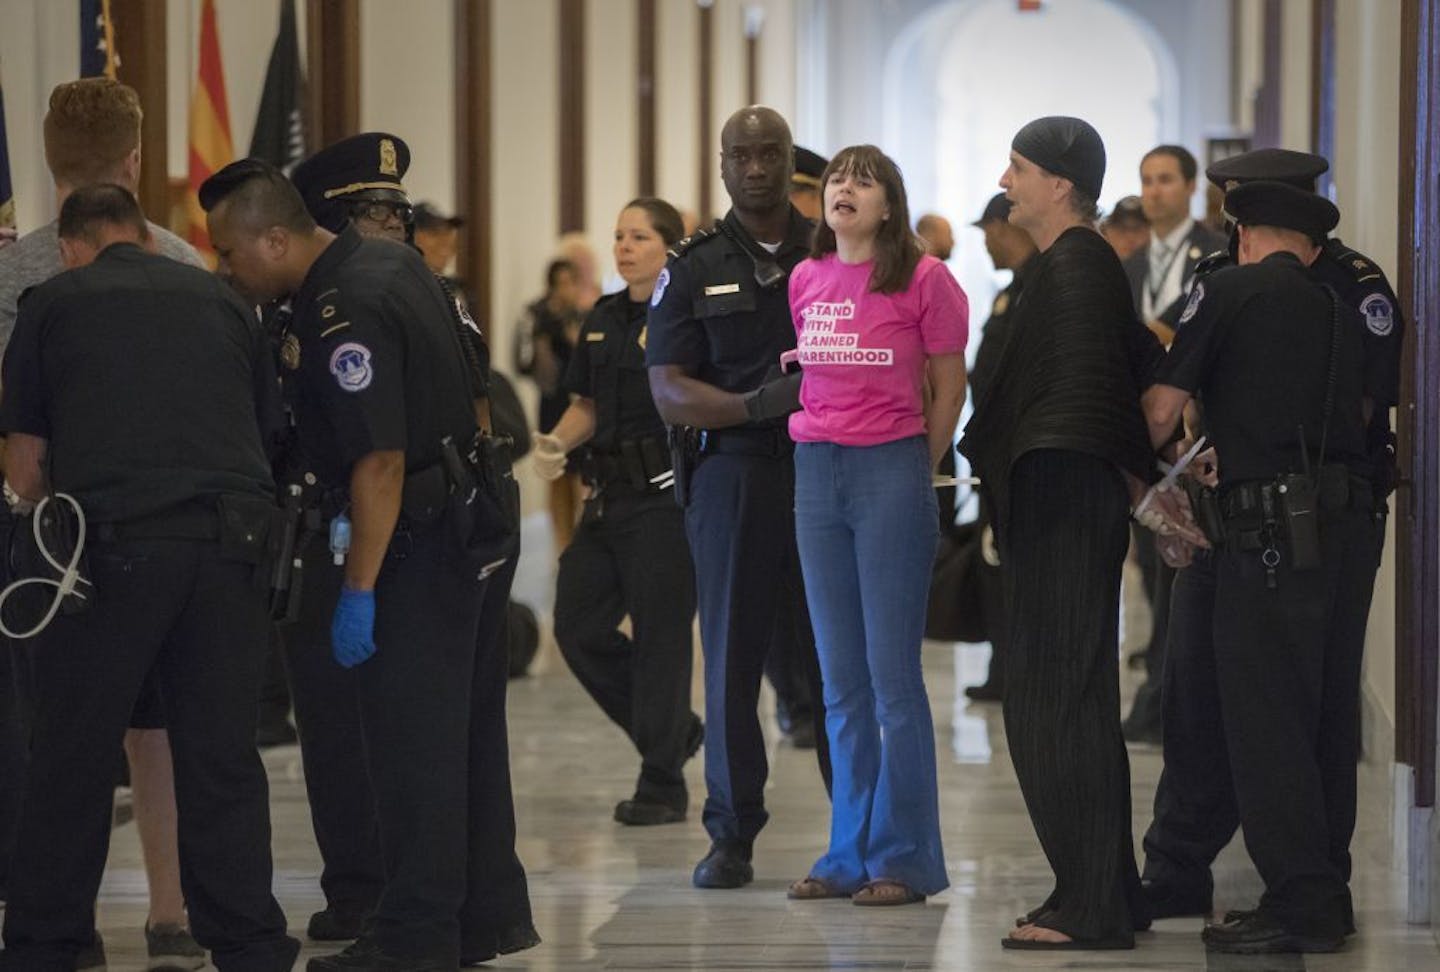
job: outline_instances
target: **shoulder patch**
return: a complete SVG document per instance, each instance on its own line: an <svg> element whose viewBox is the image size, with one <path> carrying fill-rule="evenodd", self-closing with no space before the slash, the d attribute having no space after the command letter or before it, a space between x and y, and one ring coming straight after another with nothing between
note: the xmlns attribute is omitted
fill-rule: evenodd
<svg viewBox="0 0 1440 972"><path fill-rule="evenodd" d="M1368 330L1378 337L1388 336L1394 329L1394 308L1389 298L1384 294L1377 292L1369 295L1361 302L1360 309L1364 316Z"/></svg>
<svg viewBox="0 0 1440 972"><path fill-rule="evenodd" d="M678 258L690 249L706 240L715 237L720 231L721 223L718 219L712 226L698 229L692 234L680 240L667 252L671 258Z"/></svg>
<svg viewBox="0 0 1440 972"><path fill-rule="evenodd" d="M1344 244L1336 238L1332 237L1326 241L1323 251L1325 255L1339 265L1358 282L1368 282L1374 280L1385 280L1383 271L1370 259Z"/></svg>
<svg viewBox="0 0 1440 972"><path fill-rule="evenodd" d="M663 298L666 289L670 280L670 272L668 267L661 270L651 296L650 303L651 307L658 307Z"/></svg>
<svg viewBox="0 0 1440 972"><path fill-rule="evenodd" d="M362 344L355 342L346 342L335 348L329 359L329 370L339 386L344 391L354 393L362 391L370 386L374 376L371 351Z"/></svg>
<svg viewBox="0 0 1440 972"><path fill-rule="evenodd" d="M1204 282L1196 281L1184 310L1178 320L1178 324L1184 324L1193 318L1198 311L1205 294Z"/></svg>

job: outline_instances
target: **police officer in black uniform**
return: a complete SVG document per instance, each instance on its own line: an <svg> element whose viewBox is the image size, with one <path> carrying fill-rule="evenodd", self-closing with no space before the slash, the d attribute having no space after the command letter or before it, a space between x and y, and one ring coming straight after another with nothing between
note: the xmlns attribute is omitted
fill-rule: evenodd
<svg viewBox="0 0 1440 972"><path fill-rule="evenodd" d="M494 503L513 504L513 479L497 484L471 452L477 433L471 390L447 298L414 249L362 238L351 226L337 236L315 225L296 190L277 169L256 160L241 160L216 173L200 190L221 268L250 297L265 300L292 295L300 394L296 412L300 442L335 510L346 509L353 533L344 556L344 583L331 622L331 648L338 665L355 670L367 764L375 795L386 884L362 937L343 953L309 961L311 970L453 969L459 962L494 957L493 942L479 955L469 952L460 915L467 902L467 865L474 863L467 827L472 775L471 712L476 666L476 635L486 578L516 554L513 527L477 522L481 494Z"/></svg>
<svg viewBox="0 0 1440 972"><path fill-rule="evenodd" d="M1223 745L1212 625L1216 581L1210 552L1198 551L1190 565L1177 574L1172 595L1167 659L1163 675L1164 766L1155 796L1154 817L1143 841L1146 858L1142 876L1146 902L1151 918L1210 913L1213 888L1210 866L1240 825ZM1388 284L1372 263L1356 255L1348 264L1336 264L1334 238L1327 238L1310 269L1332 287L1347 273L1351 282L1336 288L1342 303L1359 310L1374 294L1390 294L1391 323L1383 338L1365 320L1361 332L1365 400L1368 404L1367 445L1372 481L1372 571L1377 567L1384 534L1386 496L1393 480L1393 437L1375 431L1381 426L1388 433L1388 410L1399 398L1399 351L1404 326ZM1207 168L1209 181L1227 190L1257 180L1279 181L1310 192L1329 165L1321 156L1279 149L1260 149L1224 160ZM1350 870L1348 845L1354 828L1354 800L1340 800L1331 809L1337 816L1332 826L1336 857L1346 878ZM1233 236L1230 249L1208 256L1196 271L1196 284L1235 261L1239 240ZM1354 593L1368 610L1373 584Z"/></svg>
<svg viewBox="0 0 1440 972"><path fill-rule="evenodd" d="M614 820L627 825L650 825L684 821L689 801L681 768L702 743L704 727L689 705L693 650L694 574L681 511L672 498L673 474L665 429L654 406L645 369L648 301L669 248L684 235L680 215L664 200L640 197L627 204L618 217L615 236L616 265L629 288L601 299L586 318L563 383L573 402L548 434L536 435L533 462L542 479L557 479L580 447L590 445L584 475L590 489L574 539L561 556L554 611L555 638L569 667L602 709L631 738L643 761L633 797L615 806ZM633 639L616 628L626 614L632 619Z"/></svg>
<svg viewBox="0 0 1440 972"><path fill-rule="evenodd" d="M1362 319L1308 268L1340 214L1327 199L1288 184L1261 180L1229 191L1225 209L1237 222L1239 266L1212 274L1193 289L1176 340L1144 402L1156 446L1169 439L1189 398L1197 394L1218 453L1217 517L1208 517L1215 587L1211 625L1225 747L1247 848L1267 886L1257 910L1205 930L1208 948L1224 952L1331 951L1342 946L1352 915L1346 867L1339 858L1339 822L1354 811L1359 687L1369 589L1374 581L1371 472L1366 454Z"/></svg>
<svg viewBox="0 0 1440 972"><path fill-rule="evenodd" d="M677 498L682 499L695 567L706 684L705 759L707 794L703 820L712 840L711 850L694 869L696 887L740 887L753 879L752 844L767 818L762 794L768 767L756 707L764 660L775 638L794 638L811 674L821 772L828 778L822 699L794 537L792 444L784 416L798 408L798 375L769 381L781 354L796 347L786 284L789 270L807 255L813 228L787 201L793 143L787 123L772 109L756 106L736 111L721 130L721 175L734 206L723 220L676 246L650 301L646 360L655 404L666 423L693 429L676 470Z"/></svg>
<svg viewBox="0 0 1440 972"><path fill-rule="evenodd" d="M254 742L254 720L268 621L264 587L267 539L278 513L261 429L279 418L275 375L263 333L253 314L210 274L146 252L147 226L134 197L116 185L77 190L63 204L58 229L69 271L27 293L5 359L0 425L8 435L6 477L17 494L33 502L53 493L74 496L86 521L78 611L63 608L42 633L34 656L37 697L30 775L8 893L1 969L71 969L94 937L94 909L109 842L114 758L142 684L153 667L159 676L174 762L182 872L192 931L219 969L289 970L299 949L273 896L267 782ZM69 521L70 535L51 534L52 555L66 564L79 537L64 500L52 498L43 522Z"/></svg>
<svg viewBox="0 0 1440 972"><path fill-rule="evenodd" d="M1023 293L1027 267L1038 250L1026 231L1008 222L1011 204L1002 191L991 198L977 221L971 224L984 232L986 249L996 269L1012 271L1011 281L995 296L969 376L972 400L978 399L992 379L1006 341L1012 313ZM998 554L993 539L993 513L982 491L980 495L981 565L978 574L986 631L991 642L992 650L986 682L965 688L965 695L973 701L999 701L1003 699L1004 684L1005 624ZM953 450L942 463L954 469Z"/></svg>
<svg viewBox="0 0 1440 972"><path fill-rule="evenodd" d="M468 827L470 843L466 904L461 915L462 955L474 960L536 946L541 941L533 925L526 873L515 850L516 828L509 762L506 698L508 667L508 604L519 557L509 557L488 578L481 607L471 711ZM291 175L317 224L338 233L350 225L364 238L415 245L415 212L402 181L411 161L408 145L397 136L377 131L342 139L305 160ZM447 299L450 321L469 379L474 415L481 430L491 430L491 374L489 346L452 281L437 273L433 277ZM373 825L373 815L357 813L353 801L327 796L326 807L336 807L336 824L349 826L341 874L368 877L375 858L359 861L365 824ZM328 660L326 625L299 625L315 633L308 655L333 675L336 668ZM341 583L322 541L310 548L332 591L324 603L332 603ZM509 469L514 443L499 435L486 438L499 466ZM347 730L345 717L325 730L324 750L355 745L342 739ZM350 911L340 916L349 933L330 936L353 938L358 929Z"/></svg>

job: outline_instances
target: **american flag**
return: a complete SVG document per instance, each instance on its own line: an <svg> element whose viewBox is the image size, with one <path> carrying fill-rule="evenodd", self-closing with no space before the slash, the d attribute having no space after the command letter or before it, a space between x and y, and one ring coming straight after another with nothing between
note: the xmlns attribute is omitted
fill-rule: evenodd
<svg viewBox="0 0 1440 972"><path fill-rule="evenodd" d="M114 81L117 77L117 69L120 63L115 42L110 0L80 0L80 77L106 76Z"/></svg>

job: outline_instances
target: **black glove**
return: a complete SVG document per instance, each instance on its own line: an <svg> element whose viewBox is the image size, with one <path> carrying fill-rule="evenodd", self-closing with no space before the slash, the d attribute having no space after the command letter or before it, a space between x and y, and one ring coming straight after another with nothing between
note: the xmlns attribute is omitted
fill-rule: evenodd
<svg viewBox="0 0 1440 972"><path fill-rule="evenodd" d="M767 382L743 396L748 419L753 422L758 422L781 418L801 409L799 398L802 377L802 373L796 372Z"/></svg>

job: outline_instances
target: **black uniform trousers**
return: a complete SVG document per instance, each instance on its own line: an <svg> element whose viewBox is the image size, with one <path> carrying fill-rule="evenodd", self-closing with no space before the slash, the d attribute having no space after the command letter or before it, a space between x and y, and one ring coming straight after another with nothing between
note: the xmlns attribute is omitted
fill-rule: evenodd
<svg viewBox="0 0 1440 972"><path fill-rule="evenodd" d="M1129 764L1119 724L1118 613L1122 566L1128 548L1127 499L1120 473L1104 459L1068 450L1035 450L1017 459L1011 475L1009 520L1003 531L1001 556L1010 620L1003 712L1011 756L1026 805L1057 884L1035 921L1079 940L1130 944L1141 909L1140 884L1133 856Z"/></svg>
<svg viewBox="0 0 1440 972"><path fill-rule="evenodd" d="M478 626L484 583L459 562L461 542L448 534L447 519L423 529L397 530L376 583L375 655L354 668L367 766L374 793L385 884L366 933L386 952L399 957L457 963L459 955L459 916L466 890L471 709Z"/></svg>
<svg viewBox="0 0 1440 972"><path fill-rule="evenodd" d="M689 703L692 666L692 624L695 612L695 581L683 516L670 491L642 494L608 486L600 495L587 501L580 525L560 560L554 616L555 636L562 653L577 678L609 718L627 734L642 757L635 797L684 809L688 802L683 772L688 740L695 718ZM616 627L627 613L631 617L633 638L627 637Z"/></svg>
<svg viewBox="0 0 1440 972"><path fill-rule="evenodd" d="M304 570L299 619L294 625L280 629L299 738L312 824L322 861L320 883L328 907L347 915L367 915L374 910L384 883L374 796L366 764L358 693L358 672L341 667L333 658L330 627L343 579L343 567L333 564L326 538L319 532L307 541L302 552Z"/></svg>
<svg viewBox="0 0 1440 972"><path fill-rule="evenodd" d="M1241 821L1225 726L1236 703L1223 703L1216 643L1218 619L1230 608L1216 603L1219 552L1200 552L1191 565L1178 572L1173 592L1169 646L1164 677L1164 765L1155 797L1154 817L1144 839L1144 879L1180 889L1207 891L1212 887L1211 864L1233 837ZM1359 755L1359 685L1364 636L1384 534L1384 517L1347 512L1342 517L1352 548L1337 584L1336 628L1328 637L1348 640L1348 645L1322 662L1326 707L1332 706L1333 678L1352 679L1348 700L1324 715L1327 737L1323 752L1327 842L1332 867L1347 883L1351 872L1350 842L1355 828L1355 763ZM1262 599L1256 610L1294 610L1277 606L1281 598ZM1307 572L1305 584L1321 584L1320 572ZM1344 903L1347 926L1354 927L1348 895ZM1293 588L1289 599L1313 596ZM1331 524L1336 514L1326 514L1324 523ZM1282 764L1290 766L1295 758L1287 755ZM1328 561L1326 570L1342 568Z"/></svg>
<svg viewBox="0 0 1440 972"><path fill-rule="evenodd" d="M1224 731L1214 646L1215 580L1214 552L1198 550L1191 564L1177 572L1172 590L1166 657L1162 675L1163 767L1154 798L1153 819L1142 841L1145 853L1144 880L1173 889L1183 896L1211 894L1213 887L1210 865L1237 832L1239 818Z"/></svg>
<svg viewBox="0 0 1440 972"><path fill-rule="evenodd" d="M485 957L504 949L513 950L516 942L538 942L533 928L526 873L516 851L516 823L510 771L506 711L508 676L508 605L519 556L519 534L515 535L507 562L487 579L480 609L471 692L468 765L467 860L465 898L459 914L462 959Z"/></svg>
<svg viewBox="0 0 1440 972"><path fill-rule="evenodd" d="M776 639L793 638L811 673L818 757L827 792L831 782L818 661L804 598L803 582L795 543L793 455L789 449L749 449L747 432L731 432L731 441L746 452L714 451L702 456L693 474L685 521L694 562L704 662L705 702L705 771L707 792L702 821L713 840L752 841L767 821L763 793L768 768L757 707L764 662ZM782 601L792 604L787 620Z"/></svg>
<svg viewBox="0 0 1440 972"><path fill-rule="evenodd" d="M6 900L11 858L18 826L29 750L29 716L25 710L30 693L28 687L22 691L21 681L29 678L29 646L0 636L0 901Z"/></svg>
<svg viewBox="0 0 1440 972"><path fill-rule="evenodd" d="M57 616L36 645L34 676L37 699L27 790L12 868L0 969L73 970L77 953L94 939L95 903L109 844L115 756L148 671L155 665L160 675L174 763L181 876L192 932L220 970L289 970L298 951L273 894L267 777L254 745L254 717L269 623L264 599L253 583L254 566L222 560L214 541L155 539L91 544L87 557L95 590L85 613Z"/></svg>
<svg viewBox="0 0 1440 972"><path fill-rule="evenodd" d="M1355 824L1360 682L1366 621L1376 565L1373 520L1369 511L1353 509L1320 514L1322 565L1313 570L1293 571L1283 542L1273 590L1268 586L1260 552L1225 547L1215 557L1215 658L1226 742L1246 847L1267 887L1259 907L1292 933L1327 937L1343 935L1353 919L1348 885L1350 840Z"/></svg>

